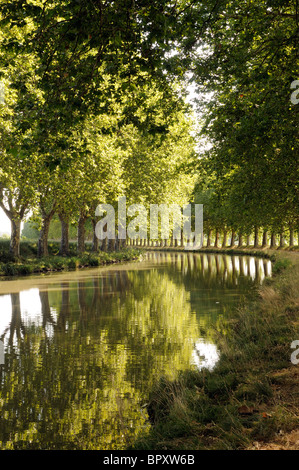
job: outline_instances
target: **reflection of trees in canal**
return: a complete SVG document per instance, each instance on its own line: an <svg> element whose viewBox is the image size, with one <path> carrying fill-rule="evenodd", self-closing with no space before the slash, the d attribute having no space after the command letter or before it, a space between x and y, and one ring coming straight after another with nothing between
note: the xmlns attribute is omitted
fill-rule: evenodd
<svg viewBox="0 0 299 470"><path fill-rule="evenodd" d="M178 271L186 274L191 273L196 279L200 279L205 285L212 279L223 285L224 280L227 286L231 285L238 285L243 276L249 276L258 283L261 283L265 277L271 275L271 264L270 260L254 258L247 256L232 256L219 254L199 253L179 253L155 252L148 253L148 259L160 263L166 263L169 265L174 265Z"/></svg>
<svg viewBox="0 0 299 470"><path fill-rule="evenodd" d="M174 378L178 371L189 367L195 342L202 336L199 327L205 326L205 321L198 322L198 313L209 307L224 287L239 288L245 280L237 272L250 274L251 263L240 266L229 259L176 254L172 257L159 258L157 266L139 270L115 270L88 279L50 284L35 294L40 310L38 318L23 318L20 294L11 294L12 314L10 323L3 331L2 338L6 343L5 366L0 369L0 404L1 412L0 439L2 448L83 448L118 449L125 447L146 425L145 417L141 411L141 404L146 401L148 392L153 384L162 373ZM204 296L209 294L211 288L211 298L205 301Z"/></svg>
<svg viewBox="0 0 299 470"><path fill-rule="evenodd" d="M235 305L240 303L243 299L248 298L250 292L254 293L254 287L262 283L265 277L271 275L271 261L264 259L259 259L246 256L232 256L201 253L175 253L175 255L163 252L153 252L149 254L149 259L165 265L170 278L176 283L184 285L186 290L190 293L191 310L197 314L198 322L201 327L207 327L209 322L216 326L221 316L231 313Z"/></svg>
<svg viewBox="0 0 299 470"><path fill-rule="evenodd" d="M191 314L187 294L183 286L177 286L170 281L167 274L154 271L129 272L120 271L85 282L62 284L59 294L52 288L39 293L41 309L40 322L22 321L20 303L14 302L11 326L15 335L14 348L6 350L6 364L1 373L1 414L0 439L4 448L120 448L133 439L145 424L145 418L141 412L141 404L146 400L146 393L158 376L164 373L173 376L178 369L189 367L193 344L198 336L196 320Z"/></svg>
<svg viewBox="0 0 299 470"><path fill-rule="evenodd" d="M21 310L20 293L13 293L10 295L11 301L11 317L9 325L5 328L0 337L0 340L3 341L6 339L10 347L14 344L14 340L20 340L23 334L24 337L25 332L25 328L24 323L21 316Z"/></svg>

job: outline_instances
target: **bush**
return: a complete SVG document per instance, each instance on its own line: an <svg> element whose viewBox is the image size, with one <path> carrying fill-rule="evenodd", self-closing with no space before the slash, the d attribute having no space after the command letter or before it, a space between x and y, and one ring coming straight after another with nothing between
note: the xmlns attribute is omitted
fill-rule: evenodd
<svg viewBox="0 0 299 470"><path fill-rule="evenodd" d="M14 256L10 253L6 251L2 251L2 249L1 248L0 255L0 262L6 263L15 261L14 260Z"/></svg>
<svg viewBox="0 0 299 470"><path fill-rule="evenodd" d="M79 263L77 259L76 258L73 258L69 259L67 263L67 267L70 269L77 269L79 267Z"/></svg>
<svg viewBox="0 0 299 470"><path fill-rule="evenodd" d="M13 276L17 274L18 274L17 269L17 265L13 263L7 263L2 265L2 269L5 276Z"/></svg>
<svg viewBox="0 0 299 470"><path fill-rule="evenodd" d="M59 249L59 242L53 242L49 243L49 257L38 259L36 257L37 243L25 241L21 242L22 255L17 261L8 253L9 245L9 241L0 240L0 269L3 276L13 276L52 271L73 270L82 267L96 267L107 264L135 259L141 255L139 249L126 249L119 252L104 252L92 253L88 251L81 256L77 256L77 247L76 243L70 243L70 249L71 255L64 257L58 255Z"/></svg>

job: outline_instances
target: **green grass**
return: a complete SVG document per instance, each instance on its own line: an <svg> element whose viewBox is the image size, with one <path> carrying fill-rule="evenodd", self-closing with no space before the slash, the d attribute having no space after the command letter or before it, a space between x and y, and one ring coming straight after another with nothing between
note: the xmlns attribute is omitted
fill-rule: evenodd
<svg viewBox="0 0 299 470"><path fill-rule="evenodd" d="M287 432L299 427L298 393L288 392L286 378L280 378L279 386L286 391L282 398L275 392L280 371L285 370L289 373L293 366L290 361L292 341L299 339L299 327L298 323L299 303L298 287L299 283L299 263L296 255L289 255L289 259L284 259L282 254L276 260L274 266L274 276L260 288L257 298L240 309L232 320L213 334L221 353L220 359L214 370L191 371L182 373L175 382L163 377L152 391L147 408L152 425L149 434L140 437L135 445L135 449L176 450L217 449L236 450L250 447L254 441L269 442L280 432ZM226 330L226 336L217 332ZM293 397L297 396L296 407ZM294 260L291 264L290 257Z"/></svg>
<svg viewBox="0 0 299 470"><path fill-rule="evenodd" d="M284 269L288 268L292 264L290 259L288 259L282 258L284 259L280 259L276 260L272 267L272 270L273 274L277 274L281 273Z"/></svg>

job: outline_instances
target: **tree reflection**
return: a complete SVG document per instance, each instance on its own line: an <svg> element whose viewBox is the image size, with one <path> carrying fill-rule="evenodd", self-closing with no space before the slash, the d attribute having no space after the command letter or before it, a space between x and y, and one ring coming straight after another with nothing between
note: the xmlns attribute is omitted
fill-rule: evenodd
<svg viewBox="0 0 299 470"><path fill-rule="evenodd" d="M44 287L38 294L41 308L39 321L30 317L25 321L22 317L20 294L11 294L12 314L10 323L1 337L6 340L6 362L0 374L0 406L1 410L0 449L122 449L134 441L138 434L148 426L147 417L142 408L155 381L163 374L174 379L179 371L189 368L199 339L208 337L207 326L211 318L216 324L219 314L229 307L238 279L238 289L245 292L254 280L243 275L243 268L230 262L228 257L197 254L155 254L152 258L157 264L147 269L116 269L85 279L64 281ZM215 309L216 299L221 299L220 306Z"/></svg>

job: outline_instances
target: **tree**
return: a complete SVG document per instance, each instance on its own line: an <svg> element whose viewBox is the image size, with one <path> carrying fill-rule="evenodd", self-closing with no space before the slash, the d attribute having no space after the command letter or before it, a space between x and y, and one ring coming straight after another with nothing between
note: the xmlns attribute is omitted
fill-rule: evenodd
<svg viewBox="0 0 299 470"><path fill-rule="evenodd" d="M215 93L206 109L206 117L202 135L208 136L213 146L207 156L207 164L217 179L217 184L226 196L233 220L240 225L240 230L247 231L260 227L279 233L286 226L295 227L298 223L298 213L299 201L297 164L298 146L298 108L290 103L291 85L298 71L297 48L297 8L294 2L278 3L268 2L246 1L242 4L232 1L225 5L220 3L220 9L216 12L211 12L213 19L210 23L211 34L204 34L209 51L194 60L194 75L200 86L201 91L209 91Z"/></svg>
<svg viewBox="0 0 299 470"><path fill-rule="evenodd" d="M0 105L0 122L1 130L0 153L0 205L12 223L10 251L13 256L19 256L20 250L20 229L22 220L35 205L38 197L35 184L39 170L39 160L34 137L37 113L43 102L43 96L39 86L39 78L36 74L37 60L32 54L19 55L11 50L5 52L3 46L4 42L14 43L15 47L21 43L24 34L14 25L5 25L0 36L0 71L4 92L4 98ZM30 27L24 28L28 32Z"/></svg>

